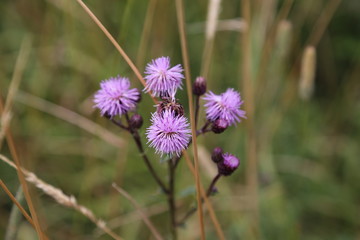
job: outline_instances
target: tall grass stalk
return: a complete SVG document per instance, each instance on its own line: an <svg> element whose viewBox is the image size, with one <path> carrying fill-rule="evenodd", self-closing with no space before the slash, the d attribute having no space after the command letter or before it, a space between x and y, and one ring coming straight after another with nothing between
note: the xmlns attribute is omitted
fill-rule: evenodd
<svg viewBox="0 0 360 240"><path fill-rule="evenodd" d="M203 221L202 205L200 187L200 179L198 158L197 145L196 126L195 121L193 100L191 79L190 72L190 67L188 53L186 37L183 4L182 0L176 0L176 9L181 46L183 62L184 67L185 71L186 85L189 105L190 121L192 136L193 152L195 171L196 188L197 196L198 211L199 221L200 225L201 239L205 239L204 220Z"/></svg>
<svg viewBox="0 0 360 240"><path fill-rule="evenodd" d="M12 104L12 99L16 92L26 65L29 54L30 54L31 44L30 38L25 38L22 43L19 54L17 58L12 78L10 85L13 88L9 92L8 98L9 97L4 106L1 97L0 100L0 114L2 115L5 111L9 112ZM26 201L29 207L30 211L34 224L37 234L40 239L41 240L46 238L42 231L31 195L24 177L22 171L17 171L18 177L23 189ZM5 132L6 138L10 152L14 159L18 170L20 168L21 164L19 159L13 138L10 129L6 129Z"/></svg>
<svg viewBox="0 0 360 240"><path fill-rule="evenodd" d="M92 19L104 33L106 36L111 42L115 47L127 63L133 71L138 79L142 84L145 88L146 84L146 83L137 67L135 65L125 52L110 33L100 21L87 6L82 0L76 0L81 6L85 11ZM150 94L150 95L155 103L157 102L155 98Z"/></svg>

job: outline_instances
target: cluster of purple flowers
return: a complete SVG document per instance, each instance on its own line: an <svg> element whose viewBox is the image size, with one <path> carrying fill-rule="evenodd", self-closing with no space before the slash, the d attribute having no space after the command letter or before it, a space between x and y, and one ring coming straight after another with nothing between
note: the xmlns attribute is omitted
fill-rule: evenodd
<svg viewBox="0 0 360 240"><path fill-rule="evenodd" d="M152 114L151 122L151 126L147 128L146 134L149 146L155 148L157 153L181 156L182 151L188 147L191 137L190 127L181 104L177 102L175 96L177 91L182 85L182 81L184 78L182 65L171 66L169 57L161 57L151 61L146 67L145 72L146 87L143 91L152 93L155 97L159 97L160 101L157 106L157 111ZM243 102L239 93L231 88L227 89L223 94L217 95L210 91L206 94L206 82L204 78L198 77L194 83L193 88L193 93L198 97L204 95L206 115L207 120L206 127L211 125L211 130L215 133L221 133L227 128L240 122L241 118L245 118L245 111L240 109ZM100 82L100 88L94 96L95 107L100 109L102 115L112 119L116 116L121 116L135 110L137 104L140 100L140 91L134 88L130 89L130 83L128 79L119 76ZM219 171L222 175L229 175L229 169L236 169L239 164L239 160L234 155L221 153L220 160L217 162Z"/></svg>

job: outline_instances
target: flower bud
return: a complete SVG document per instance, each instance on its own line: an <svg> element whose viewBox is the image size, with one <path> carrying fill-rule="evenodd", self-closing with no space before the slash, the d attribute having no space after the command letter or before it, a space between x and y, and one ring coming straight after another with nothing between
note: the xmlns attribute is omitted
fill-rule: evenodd
<svg viewBox="0 0 360 240"><path fill-rule="evenodd" d="M238 167L240 163L240 160L232 154L226 153L224 154L223 155L223 161L219 162L218 165L218 171L221 175L228 176L232 174Z"/></svg>
<svg viewBox="0 0 360 240"><path fill-rule="evenodd" d="M217 134L224 132L227 128L228 126L228 122L226 120L222 119L217 119L212 125L212 131Z"/></svg>
<svg viewBox="0 0 360 240"><path fill-rule="evenodd" d="M218 163L222 161L223 161L223 152L222 148L218 147L214 148L212 153L211 158L214 161L212 162Z"/></svg>
<svg viewBox="0 0 360 240"><path fill-rule="evenodd" d="M199 96L203 95L206 91L206 82L205 78L200 76L201 77L197 77L193 85L193 94Z"/></svg>
<svg viewBox="0 0 360 240"><path fill-rule="evenodd" d="M143 117L142 119L141 115L137 114L134 114L130 119L129 123L131 128L137 129L141 128L141 127L143 123Z"/></svg>

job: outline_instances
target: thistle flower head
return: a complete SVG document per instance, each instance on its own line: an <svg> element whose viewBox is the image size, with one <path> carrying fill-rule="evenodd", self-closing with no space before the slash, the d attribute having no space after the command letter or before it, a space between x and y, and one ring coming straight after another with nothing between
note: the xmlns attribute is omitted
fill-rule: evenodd
<svg viewBox="0 0 360 240"><path fill-rule="evenodd" d="M179 156L182 150L184 150L188 146L191 136L191 132L189 128L189 124L187 120L184 116L176 115L172 110L166 110L161 113L156 112L152 114L152 120L151 118L152 125L148 128L146 133L148 141L151 147L155 148L157 153L166 154L176 154Z"/></svg>
<svg viewBox="0 0 360 240"><path fill-rule="evenodd" d="M107 115L111 118L117 115L121 115L135 109L136 105L140 98L140 92L136 88L130 89L130 84L129 79L118 76L117 77L104 80L100 83L100 88L94 96L95 107L100 109L102 115Z"/></svg>
<svg viewBox="0 0 360 240"><path fill-rule="evenodd" d="M243 103L239 93L233 89L229 88L223 94L217 95L210 91L210 92L205 95L203 99L207 102L205 104L206 110L206 114L208 119L213 122L219 119L226 120L229 126L241 121L240 118L246 118L245 111L240 109L240 107Z"/></svg>
<svg viewBox="0 0 360 240"><path fill-rule="evenodd" d="M170 66L170 57L161 57L154 60L146 66L145 72L146 86L144 90L146 92L152 91L155 96L169 96L173 98L178 88L181 88L182 83L182 79L184 79L182 66L179 64L173 67Z"/></svg>
<svg viewBox="0 0 360 240"><path fill-rule="evenodd" d="M238 167L240 163L240 161L237 157L233 155L228 153L225 153L221 156L223 156L223 161L218 162L218 169L219 173L225 176L231 175Z"/></svg>

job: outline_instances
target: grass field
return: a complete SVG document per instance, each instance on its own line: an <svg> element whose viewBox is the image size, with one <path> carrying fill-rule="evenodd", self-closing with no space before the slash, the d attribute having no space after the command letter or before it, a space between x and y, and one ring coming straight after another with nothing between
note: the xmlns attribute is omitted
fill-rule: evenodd
<svg viewBox="0 0 360 240"><path fill-rule="evenodd" d="M181 226L177 228L177 239L201 239L203 226L206 239L226 239L269 239L348 240L360 238L360 2L356 0L275 0L207 1L124 0L120 1L86 1L85 3L121 47L143 76L146 63L161 56L170 56L172 64L183 64L194 82L197 76L206 76L208 89L218 94L232 87L241 93L248 119L218 135L211 132L197 138L199 178L204 188L208 187L217 170L210 157L212 149L218 146L240 158L240 167L233 175L221 178L217 185L218 193L208 199L214 211L209 213L206 200L203 205L203 224L198 214L194 214ZM167 199L149 173L130 134L118 128L107 119L100 116L99 111L93 107L93 95L99 88L100 81L119 74L130 78L132 87L143 88L138 75L80 4L80 0L19 0L15 1L3 0L0 4L0 164L0 179L30 216L30 221L24 217L4 190L0 189L0 239L49 239L170 239L176 239L171 232ZM186 161L182 157L176 170L175 191L177 219L181 219L187 211L197 205L197 183ZM145 133L150 124L151 113L155 111L151 96L143 92L138 111L145 121L138 133L146 144ZM145 144L145 150L158 174L165 182L168 178L167 165L156 152ZM185 116L190 118L186 81L177 96L185 109ZM7 164L5 160L18 161L22 167L35 174L42 182L26 171L28 181L24 189L24 174ZM184 54L179 23L185 24L189 68L184 65ZM113 182L128 193L131 200L112 187ZM199 124L203 123L206 117L203 106L200 110ZM179 20L179 2L183 5L184 21ZM195 150L191 146L187 151L192 163ZM71 198L62 195L55 189L59 189ZM214 224L214 213L220 225Z"/></svg>

